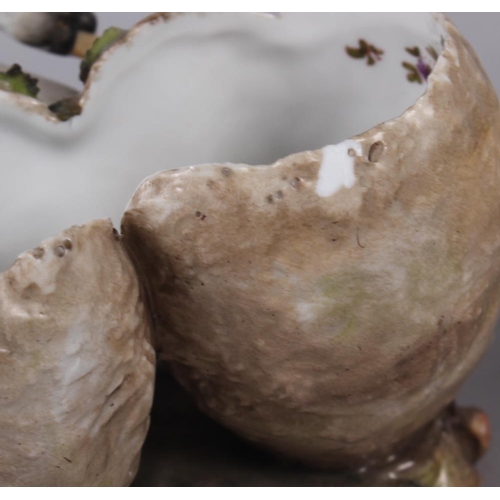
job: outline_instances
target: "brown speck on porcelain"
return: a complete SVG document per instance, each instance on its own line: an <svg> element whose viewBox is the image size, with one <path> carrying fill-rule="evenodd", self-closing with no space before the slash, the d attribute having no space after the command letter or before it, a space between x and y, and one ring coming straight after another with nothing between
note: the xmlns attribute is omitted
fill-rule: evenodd
<svg viewBox="0 0 500 500"><path fill-rule="evenodd" d="M370 150L369 148L368 159L369 161L374 163L378 162L381 158L384 151L385 146L383 142L381 141L377 141L371 145Z"/></svg>
<svg viewBox="0 0 500 500"><path fill-rule="evenodd" d="M36 259L42 259L45 254L45 249L42 247L36 247L32 252L33 257Z"/></svg>

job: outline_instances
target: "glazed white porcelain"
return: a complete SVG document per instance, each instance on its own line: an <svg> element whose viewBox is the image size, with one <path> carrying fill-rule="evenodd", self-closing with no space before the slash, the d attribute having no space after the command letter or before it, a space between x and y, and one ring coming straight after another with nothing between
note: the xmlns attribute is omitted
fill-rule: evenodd
<svg viewBox="0 0 500 500"><path fill-rule="evenodd" d="M286 14L280 15L208 14L173 17L168 23L156 22L129 33L130 41L111 49L96 67L82 96L83 114L61 124L42 105L30 98L0 91L0 147L3 157L0 188L0 234L9 236L1 239L0 270L10 265L18 254L66 227L109 215L117 223L138 182L158 171L211 162L267 164L289 154L335 144L404 112L426 89L425 83L409 82L401 61L417 62L405 49L409 47L432 47L439 53L441 45L439 24L428 14ZM350 58L345 47L358 48L361 38L384 52L369 66L368 57Z"/></svg>

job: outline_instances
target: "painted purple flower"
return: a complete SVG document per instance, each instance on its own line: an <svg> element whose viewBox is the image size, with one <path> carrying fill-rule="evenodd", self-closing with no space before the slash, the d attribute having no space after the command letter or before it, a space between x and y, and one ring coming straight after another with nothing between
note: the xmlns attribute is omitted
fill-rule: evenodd
<svg viewBox="0 0 500 500"><path fill-rule="evenodd" d="M429 76L432 71L432 66L426 60L421 54L420 48L416 46L414 47L405 47L406 52L416 58L418 59L415 64L406 61L402 62L402 66L408 71L407 76L407 80L411 82L416 82L421 84L428 79ZM433 61L437 60L438 56L435 50L431 47L427 47L426 49L429 55L432 57Z"/></svg>
<svg viewBox="0 0 500 500"><path fill-rule="evenodd" d="M420 56L419 58L418 56L418 61L416 66L420 74L423 78L425 80L427 80L432 70L432 69L428 64L424 62L423 58Z"/></svg>

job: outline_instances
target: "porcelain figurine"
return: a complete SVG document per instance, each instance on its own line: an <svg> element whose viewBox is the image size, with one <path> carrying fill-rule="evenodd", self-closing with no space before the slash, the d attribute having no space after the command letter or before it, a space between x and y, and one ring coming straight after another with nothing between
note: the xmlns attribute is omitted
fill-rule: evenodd
<svg viewBox="0 0 500 500"><path fill-rule="evenodd" d="M83 91L51 92L50 99L38 99L31 79L16 65L0 75L1 210L0 299L0 485L127 485L134 476L146 431L154 377L152 348L207 416L271 456L367 484L474 485L480 481L472 463L488 448L488 418L479 410L459 410L452 404L459 388L490 343L500 300L500 117L497 96L473 50L445 16L428 14L155 14L127 32L112 28L92 45L82 65ZM114 229L106 217L121 225L121 235Z"/></svg>

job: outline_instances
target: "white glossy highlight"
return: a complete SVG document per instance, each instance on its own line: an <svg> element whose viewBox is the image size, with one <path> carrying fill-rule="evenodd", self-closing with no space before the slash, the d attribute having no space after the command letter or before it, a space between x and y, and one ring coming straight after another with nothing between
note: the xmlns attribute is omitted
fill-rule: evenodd
<svg viewBox="0 0 500 500"><path fill-rule="evenodd" d="M319 196L324 197L333 195L343 187L350 188L355 185L356 179L354 169L355 161L355 157L361 154L362 150L360 144L353 140L347 140L335 145L330 145L323 148L323 160L319 171L316 192ZM350 155L350 150L354 151L355 155Z"/></svg>

